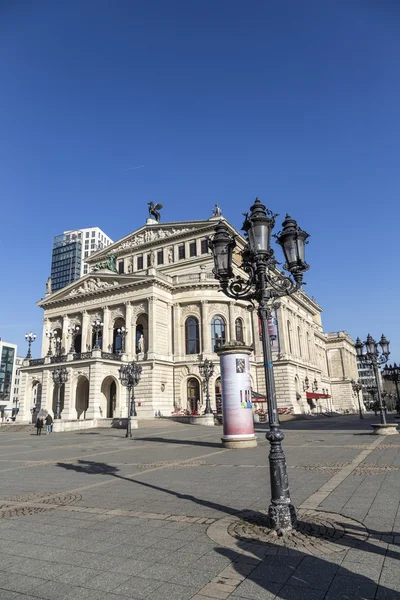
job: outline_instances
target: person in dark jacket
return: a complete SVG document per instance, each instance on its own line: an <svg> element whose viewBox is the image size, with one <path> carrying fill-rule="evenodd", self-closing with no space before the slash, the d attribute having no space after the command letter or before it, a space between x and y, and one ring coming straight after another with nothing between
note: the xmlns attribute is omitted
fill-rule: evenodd
<svg viewBox="0 0 400 600"><path fill-rule="evenodd" d="M41 435L41 432L44 424L43 419L43 417L38 417L36 422L37 434L37 435Z"/></svg>
<svg viewBox="0 0 400 600"><path fill-rule="evenodd" d="M49 413L46 417L45 421L46 423L46 434L50 434L52 431L52 427L53 419L51 415Z"/></svg>

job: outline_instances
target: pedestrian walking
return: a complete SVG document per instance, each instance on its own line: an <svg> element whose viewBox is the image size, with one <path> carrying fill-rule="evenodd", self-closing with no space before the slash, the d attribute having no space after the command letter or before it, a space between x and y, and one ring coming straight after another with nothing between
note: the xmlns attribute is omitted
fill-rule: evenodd
<svg viewBox="0 0 400 600"><path fill-rule="evenodd" d="M46 417L45 421L46 423L46 433L47 435L51 433L52 431L52 427L53 419L51 415L49 413Z"/></svg>
<svg viewBox="0 0 400 600"><path fill-rule="evenodd" d="M44 423L43 421L43 417L38 417L36 422L37 434L37 435L41 435L41 434L43 427Z"/></svg>

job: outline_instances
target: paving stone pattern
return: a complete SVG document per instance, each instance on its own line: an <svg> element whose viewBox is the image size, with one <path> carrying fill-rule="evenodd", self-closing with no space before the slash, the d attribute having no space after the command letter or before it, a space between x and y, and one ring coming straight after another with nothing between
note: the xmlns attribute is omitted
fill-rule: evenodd
<svg viewBox="0 0 400 600"><path fill-rule="evenodd" d="M266 425L257 426L258 447L245 450L227 450L220 447L221 427L209 429L160 421L144 423L131 440L124 439L124 431L94 430L37 437L29 431L0 431L0 600L41 598L51 600L195 599L298 600L400 599L400 578L397 573L400 555L400 443L368 435L373 416L360 421L356 416L292 421L284 424L286 454L293 503L305 512L318 514L319 526L307 529L308 547L246 539L232 532L232 524L246 521L246 516L267 510L269 499L268 444L265 439ZM327 523L338 523L337 534Z"/></svg>

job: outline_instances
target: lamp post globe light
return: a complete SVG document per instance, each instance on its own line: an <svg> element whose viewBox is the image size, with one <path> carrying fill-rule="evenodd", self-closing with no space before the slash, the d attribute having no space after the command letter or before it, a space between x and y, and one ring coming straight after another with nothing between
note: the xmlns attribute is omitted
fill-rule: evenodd
<svg viewBox="0 0 400 600"><path fill-rule="evenodd" d="M357 396L359 411L359 418L362 419L364 418L362 411L360 399L360 391L361 391L363 387L361 383L358 381L357 383L353 378L351 381L353 391Z"/></svg>
<svg viewBox="0 0 400 600"><path fill-rule="evenodd" d="M102 322L98 319L96 319L96 320L92 322L92 327L95 333L95 344L93 349L95 350L99 350L101 349L99 343L99 334L103 327L103 322Z"/></svg>
<svg viewBox="0 0 400 600"><path fill-rule="evenodd" d="M55 331L51 330L52 329L47 329L45 332L45 334L49 341L49 346L47 354L47 356L52 356L52 341L55 336Z"/></svg>
<svg viewBox="0 0 400 600"><path fill-rule="evenodd" d="M209 390L209 382L214 373L214 362L208 359L205 359L204 362L199 365L200 374L204 379L205 383L206 399L206 403L205 414L213 414L211 407L210 397Z"/></svg>
<svg viewBox="0 0 400 600"><path fill-rule="evenodd" d="M357 338L355 345L357 357L360 361L372 366L374 373L376 385L377 396L380 414L380 419L381 425L387 425L384 407L382 401L382 393L379 375L379 368L381 364L385 364L388 360L389 354L389 342L382 333L382 335L378 345L382 348L380 354L377 343L369 333L365 342L361 342L360 338Z"/></svg>
<svg viewBox="0 0 400 600"><path fill-rule="evenodd" d="M242 270L248 274L246 279L234 275L232 264L232 253L235 246L235 239L223 219L216 225L214 238L208 242L213 253L215 266L214 275L220 282L222 290L228 297L256 302L261 325L262 341L267 398L269 429L266 436L270 443L269 457L271 488L271 501L268 512L270 527L280 533L291 530L296 524L296 514L290 498L286 461L282 446L284 436L279 423L268 320L271 316L271 304L277 298L297 292L301 287L303 280L303 273L310 268L305 261L305 244L309 235L298 226L296 221L287 214L283 224L283 229L276 237L277 242L282 248L285 258L284 268L290 275L278 271L273 249L270 247L271 235L277 215L268 210L257 197L249 212L245 214L243 228L248 243L242 253Z"/></svg>
<svg viewBox="0 0 400 600"><path fill-rule="evenodd" d="M71 338L71 344L70 348L69 353L74 353L75 351L75 340L81 329L79 325L68 326L68 333L70 334Z"/></svg>
<svg viewBox="0 0 400 600"><path fill-rule="evenodd" d="M397 397L396 410L398 415L400 415L400 394L399 390L400 374L400 367L395 363L392 365L386 365L383 370L382 377L388 381L392 381L395 385Z"/></svg>
<svg viewBox="0 0 400 600"><path fill-rule="evenodd" d="M28 332L30 333L25 334L25 338L28 343L28 351L26 357L26 359L30 359L31 357L31 344L35 341L36 337L36 334L31 333L33 332Z"/></svg>
<svg viewBox="0 0 400 600"><path fill-rule="evenodd" d="M141 378L142 366L138 365L134 360L131 363L121 366L119 370L119 376L121 384L128 389L128 413L126 438L132 437L131 417L137 417L136 409L134 389L138 384Z"/></svg>
<svg viewBox="0 0 400 600"><path fill-rule="evenodd" d="M66 367L58 367L52 371L52 376L54 384L57 386L57 397L56 408L55 412L54 419L61 419L61 387L67 382L68 378L68 373Z"/></svg>

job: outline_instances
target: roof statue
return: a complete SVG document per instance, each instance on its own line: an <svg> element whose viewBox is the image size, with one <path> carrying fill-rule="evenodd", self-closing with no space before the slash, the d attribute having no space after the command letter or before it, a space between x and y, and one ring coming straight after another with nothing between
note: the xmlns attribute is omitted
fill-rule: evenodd
<svg viewBox="0 0 400 600"><path fill-rule="evenodd" d="M107 258L107 259L101 262L97 263L93 266L92 271L97 271L106 269L115 272L117 272L116 261L116 257L114 254L110 254Z"/></svg>
<svg viewBox="0 0 400 600"><path fill-rule="evenodd" d="M214 217L218 217L222 216L222 211L219 205L217 204L215 204L215 209L212 210L212 216Z"/></svg>
<svg viewBox="0 0 400 600"><path fill-rule="evenodd" d="M149 212L150 217L156 218L155 219L158 223L160 220L161 215L158 211L163 208L163 205L159 203L155 204L152 202L148 202Z"/></svg>

